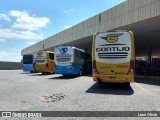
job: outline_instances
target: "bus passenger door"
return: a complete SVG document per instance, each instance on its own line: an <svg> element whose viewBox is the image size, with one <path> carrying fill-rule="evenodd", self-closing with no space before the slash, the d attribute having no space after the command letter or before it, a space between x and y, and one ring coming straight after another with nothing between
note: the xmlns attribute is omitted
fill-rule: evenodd
<svg viewBox="0 0 160 120"><path fill-rule="evenodd" d="M47 60L49 70L50 72L54 72L54 53L49 53L48 56L48 62Z"/></svg>

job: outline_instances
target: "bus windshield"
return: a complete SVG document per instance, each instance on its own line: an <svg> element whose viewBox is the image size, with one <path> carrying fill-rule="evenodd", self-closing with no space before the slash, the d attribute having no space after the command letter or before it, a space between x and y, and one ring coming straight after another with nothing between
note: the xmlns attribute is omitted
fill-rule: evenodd
<svg viewBox="0 0 160 120"><path fill-rule="evenodd" d="M33 62L33 56L31 55L24 55L23 58L23 64L32 64Z"/></svg>

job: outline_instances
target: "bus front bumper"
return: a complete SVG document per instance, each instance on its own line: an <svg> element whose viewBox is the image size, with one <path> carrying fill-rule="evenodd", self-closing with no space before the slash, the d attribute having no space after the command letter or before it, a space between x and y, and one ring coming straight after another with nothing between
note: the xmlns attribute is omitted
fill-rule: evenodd
<svg viewBox="0 0 160 120"><path fill-rule="evenodd" d="M78 70L73 69L72 71L71 69L59 70L55 69L55 74L59 74L68 75L75 75L79 74Z"/></svg>
<svg viewBox="0 0 160 120"><path fill-rule="evenodd" d="M40 72L51 72L49 73L54 72L54 69L50 69L46 67L42 66L36 66L35 69L35 71L39 73Z"/></svg>
<svg viewBox="0 0 160 120"><path fill-rule="evenodd" d="M119 83L134 82L134 74L128 75L105 75L93 74L93 80L95 81L104 82Z"/></svg>

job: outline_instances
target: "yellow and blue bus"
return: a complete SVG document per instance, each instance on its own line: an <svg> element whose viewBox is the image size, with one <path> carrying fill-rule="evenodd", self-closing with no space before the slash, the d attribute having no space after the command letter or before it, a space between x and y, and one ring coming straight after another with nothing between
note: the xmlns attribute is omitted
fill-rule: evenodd
<svg viewBox="0 0 160 120"><path fill-rule="evenodd" d="M91 73L92 69L91 55L83 50L75 47L67 46L59 46L61 47L56 47L55 50L55 73L60 74L64 75L62 76L71 75L79 75Z"/></svg>
<svg viewBox="0 0 160 120"><path fill-rule="evenodd" d="M40 50L42 51L35 52L34 55L34 59L35 63L34 61L34 67L36 72L41 72L39 73L46 74L53 73L54 71L54 52L50 51Z"/></svg>
<svg viewBox="0 0 160 120"><path fill-rule="evenodd" d="M22 63L23 71L25 72L29 72L33 73L34 72L33 61L34 63L34 58L32 54L25 54L27 55L23 55Z"/></svg>
<svg viewBox="0 0 160 120"><path fill-rule="evenodd" d="M135 54L134 37L132 32L131 31L117 30L112 30L111 31L96 33L93 37L92 52L92 56L93 76L93 80L95 81L104 82L123 83L127 83L134 82L134 70L135 58Z"/></svg>

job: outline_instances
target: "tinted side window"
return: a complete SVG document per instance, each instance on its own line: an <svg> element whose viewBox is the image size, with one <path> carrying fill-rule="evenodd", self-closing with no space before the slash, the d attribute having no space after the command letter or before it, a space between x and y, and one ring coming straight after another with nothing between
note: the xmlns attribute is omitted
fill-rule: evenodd
<svg viewBox="0 0 160 120"><path fill-rule="evenodd" d="M75 49L75 53L76 57L80 59L84 59L84 53Z"/></svg>
<svg viewBox="0 0 160 120"><path fill-rule="evenodd" d="M54 60L54 53L49 53L49 58L53 60Z"/></svg>
<svg viewBox="0 0 160 120"><path fill-rule="evenodd" d="M84 52L81 52L80 50L80 58L83 59L84 59Z"/></svg>
<svg viewBox="0 0 160 120"><path fill-rule="evenodd" d="M78 58L80 58L80 54L78 50L75 49L75 56Z"/></svg>

